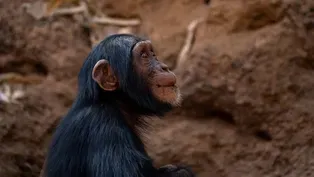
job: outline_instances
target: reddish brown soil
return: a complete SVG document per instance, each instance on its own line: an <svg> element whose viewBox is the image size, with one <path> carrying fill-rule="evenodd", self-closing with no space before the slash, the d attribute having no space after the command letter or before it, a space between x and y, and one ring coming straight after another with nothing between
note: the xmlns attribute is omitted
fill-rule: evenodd
<svg viewBox="0 0 314 177"><path fill-rule="evenodd" d="M199 17L206 17L206 22L200 24L196 32L196 39L190 55L183 67L175 69L184 97L183 105L162 120L154 122L155 127L149 135L147 140L149 151L157 165L172 163L185 163L191 165L199 177L299 177L314 176L314 99L314 0L212 0L210 6L203 5L202 1L188 0L158 1L136 0L125 0L123 4L114 0L99 1L90 0L89 5L95 15L102 12L114 17L140 17L143 21L136 33L151 38L161 59L174 68L179 51L183 45L186 33L186 28L191 21ZM88 32L71 16L58 17L48 20L37 21L21 9L22 0L7 1L1 0L0 7L0 73L15 72L28 76L39 76L44 80L39 84L29 84L26 89L27 97L21 101L21 105L7 104L0 104L0 177L35 177L39 174L50 137L60 118L66 113L76 94L76 78L81 65L91 48ZM117 28L96 26L92 32L101 31L100 39Z"/></svg>

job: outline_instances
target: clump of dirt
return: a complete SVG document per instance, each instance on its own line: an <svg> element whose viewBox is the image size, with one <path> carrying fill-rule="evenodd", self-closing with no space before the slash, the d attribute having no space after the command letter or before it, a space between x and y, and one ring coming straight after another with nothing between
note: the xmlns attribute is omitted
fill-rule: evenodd
<svg viewBox="0 0 314 177"><path fill-rule="evenodd" d="M112 1L91 1L87 3L94 15L106 14L115 17L127 18L138 17L143 21L140 27L135 30L137 34L150 38L154 43L160 58L175 70L184 98L183 105L161 121L154 122L155 127L149 136L149 152L155 160L157 166L169 163L183 163L191 165L199 177L217 176L226 177L251 176L257 177L298 176L308 176L313 173L314 155L313 139L314 113L310 106L314 104L313 80L314 58L314 3L310 0L255 0L247 1L237 0L211 1L209 6L199 1L186 0L182 1L165 1L128 0L123 4ZM27 82L26 88L26 97L17 104L0 104L0 176L13 177L34 177L39 175L50 138L59 120L71 105L76 93L76 83L78 71L91 48L90 33L97 31L99 36L104 37L116 29L109 26L95 26L93 30L89 31L71 15L38 20L34 19L23 10L22 5L25 1L17 0L4 3L0 1L0 74L15 72L22 75L34 75L43 78L40 83ZM207 19L197 28L193 48L182 68L175 68L176 59L184 42L188 23L200 17Z"/></svg>

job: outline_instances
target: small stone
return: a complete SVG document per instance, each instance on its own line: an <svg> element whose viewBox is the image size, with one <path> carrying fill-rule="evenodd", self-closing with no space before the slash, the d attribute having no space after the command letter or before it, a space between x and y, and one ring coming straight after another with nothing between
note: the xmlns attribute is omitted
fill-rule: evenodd
<svg viewBox="0 0 314 177"><path fill-rule="evenodd" d="M246 63L243 65L243 69L247 71L252 71L253 67L254 66L250 63Z"/></svg>
<svg viewBox="0 0 314 177"><path fill-rule="evenodd" d="M9 99L4 93L0 92L0 102L3 102L8 103L9 101Z"/></svg>
<svg viewBox="0 0 314 177"><path fill-rule="evenodd" d="M228 86L228 88L227 88L229 92L234 92L235 90L234 86Z"/></svg>
<svg viewBox="0 0 314 177"><path fill-rule="evenodd" d="M214 88L218 88L222 86L222 81L218 79L214 79L210 81L210 85Z"/></svg>

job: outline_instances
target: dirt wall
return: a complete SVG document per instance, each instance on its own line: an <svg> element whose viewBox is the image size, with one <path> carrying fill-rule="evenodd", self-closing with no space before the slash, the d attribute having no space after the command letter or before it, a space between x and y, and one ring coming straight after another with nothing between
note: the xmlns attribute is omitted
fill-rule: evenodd
<svg viewBox="0 0 314 177"><path fill-rule="evenodd" d="M141 25L130 28L133 33L150 38L155 45L160 59L166 62L176 72L184 98L183 105L168 115L164 119L153 122L154 128L148 136L148 150L157 165L172 163L185 163L190 165L199 177L280 177L305 177L314 175L314 119L314 112L311 108L314 103L314 10L313 0L212 0L209 6L200 1L187 0L159 1L135 0L115 1L111 0L103 1L89 0L88 5L92 15L106 14L113 17L126 18L141 18ZM58 121L66 112L76 95L77 74L92 45L91 36L101 39L107 35L119 31L120 27L109 25L87 25L81 22L82 15L66 15L38 20L24 10L26 1L19 0L9 1L1 0L0 5L0 74L17 73L24 77L11 77L0 84L1 92L8 87L15 89L22 87L26 95L16 103L0 103L0 176L11 177L34 177L39 175L48 143ZM191 50L180 67L177 67L179 54L184 44L187 33L186 28L192 21L201 17L205 19L196 29ZM77 2L60 5L66 7L77 6Z"/></svg>

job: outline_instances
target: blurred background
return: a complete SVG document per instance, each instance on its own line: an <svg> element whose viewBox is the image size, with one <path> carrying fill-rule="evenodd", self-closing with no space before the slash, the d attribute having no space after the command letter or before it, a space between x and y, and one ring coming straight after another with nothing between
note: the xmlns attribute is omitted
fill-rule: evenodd
<svg viewBox="0 0 314 177"><path fill-rule="evenodd" d="M168 64L177 75L184 100L182 106L169 114L162 120L152 121L153 127L146 140L148 151L158 166L170 163L182 163L190 165L199 177L314 177L314 0L213 0L209 1L195 0L65 0L0 0L0 177L37 177L42 167L50 138L61 117L66 113L77 93L77 77L80 67L93 46L108 35L116 33L132 33L151 39L161 60Z"/></svg>

